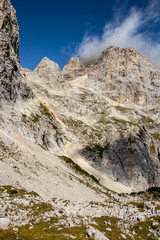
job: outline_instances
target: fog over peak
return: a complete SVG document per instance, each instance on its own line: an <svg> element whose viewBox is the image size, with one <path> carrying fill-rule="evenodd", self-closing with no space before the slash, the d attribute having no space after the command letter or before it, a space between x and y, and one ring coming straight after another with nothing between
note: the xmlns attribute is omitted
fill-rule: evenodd
<svg viewBox="0 0 160 240"><path fill-rule="evenodd" d="M80 57L83 59L90 60L99 57L104 50L110 46L116 46L125 48L129 47L133 48L148 58L152 63L154 65L160 69L160 38L159 34L156 29L158 25L160 28L160 0L156 1L153 1L147 5L144 9L138 9L133 6L124 18L123 16L123 12L117 9L117 13L112 21L108 22L104 27L103 31L102 36L85 34L82 41L78 47L76 48L75 55Z"/></svg>

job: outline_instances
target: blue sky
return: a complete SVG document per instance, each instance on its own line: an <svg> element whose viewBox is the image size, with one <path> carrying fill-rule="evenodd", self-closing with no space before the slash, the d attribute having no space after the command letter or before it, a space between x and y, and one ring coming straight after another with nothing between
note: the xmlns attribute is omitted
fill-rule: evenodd
<svg viewBox="0 0 160 240"><path fill-rule="evenodd" d="M65 1L41 0L29 0L25 1L19 0L10 0L17 13L18 22L20 29L20 57L21 65L32 70L36 67L41 60L45 56L58 63L61 69L69 60L73 55L90 58L93 55L101 52L110 45L116 45L122 47L133 47L149 58L155 65L160 66L160 0L154 0L150 1L146 0L127 0L123 1L119 0L85 0L77 1L69 0Z"/></svg>

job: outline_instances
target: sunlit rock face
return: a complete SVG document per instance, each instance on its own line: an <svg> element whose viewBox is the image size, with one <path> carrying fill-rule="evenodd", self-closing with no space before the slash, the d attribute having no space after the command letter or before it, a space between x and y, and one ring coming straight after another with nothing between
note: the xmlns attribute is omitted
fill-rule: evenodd
<svg viewBox="0 0 160 240"><path fill-rule="evenodd" d="M74 148L80 145L79 156L86 160L92 166L108 176L113 180L121 183L135 190L139 191L152 186L159 186L160 181L160 163L159 156L160 138L159 134L160 124L160 94L159 90L160 72L143 56L131 48L126 48L111 47L105 50L100 57L94 61L75 58L72 57L61 73L57 64L45 57L33 72L25 70L27 77L36 97L50 110L57 122L56 125L62 131L58 131L58 138L61 142L59 146L61 150L65 155L66 144L68 143ZM53 140L50 129L48 136L48 145L52 146ZM54 144L54 150L50 147L48 151L53 151L58 148ZM76 158L77 151L72 155ZM45 133L48 129L47 123ZM55 142L57 142L57 137L55 137Z"/></svg>
<svg viewBox="0 0 160 240"><path fill-rule="evenodd" d="M1 98L15 102L18 97L18 96L23 99L26 99L32 97L33 95L32 91L27 86L24 79L23 72L21 69L19 61L19 29L17 23L16 13L9 0L1 0L0 5L0 94Z"/></svg>
<svg viewBox="0 0 160 240"><path fill-rule="evenodd" d="M76 98L76 104L80 104L77 110L77 116L80 121L75 124L75 130L76 137L79 136L79 141L85 146L81 153L89 162L90 164L104 172L116 181L119 181L126 185L130 186L134 189L141 190L153 185L159 185L160 174L159 169L159 159L160 137L159 133L160 127L160 74L159 70L152 65L146 58L131 48L110 47L104 51L100 57L94 61L83 59L72 58L64 68L62 73L66 81L70 81L71 85L85 93Z"/></svg>
<svg viewBox="0 0 160 240"><path fill-rule="evenodd" d="M87 60L82 59L72 58L67 65L63 69L62 73L67 80L72 80L83 75L87 74L87 76L81 84L88 89L104 96L109 97L114 100L121 103L135 103L139 105L149 104L158 103L160 96L159 90L160 84L160 73L147 59L132 48L128 48L110 47L104 51L100 57L92 62L90 58L87 63Z"/></svg>
<svg viewBox="0 0 160 240"><path fill-rule="evenodd" d="M126 239L159 239L160 233L160 213L159 206L160 188L151 188L160 186L160 73L147 59L131 48L124 49L116 47L111 47L105 50L99 58L89 59L72 58L62 71L56 63L45 57L33 71L21 68L18 55L19 41L19 35L15 11L8 0L0 0L0 209L0 239L7 239L32 238L51 239L80 239ZM149 191L129 194L134 191L144 191Z"/></svg>
<svg viewBox="0 0 160 240"><path fill-rule="evenodd" d="M18 55L19 41L19 32L15 12L9 0L0 2L0 97L1 102L0 121L0 130L6 137L16 141L22 142L25 147L29 146L32 150L33 144L40 147L47 153L52 153L56 157L61 155L69 157L76 162L83 162L85 167L88 163L97 170L95 177L103 184L101 174L103 174L115 183L120 184L132 190L140 191L148 188L152 186L160 186L160 93L159 89L160 85L160 72L143 56L131 48L126 48L111 47L105 50L99 58L92 60L73 58L68 63L61 72L57 64L45 57L36 68L33 72L29 70L21 68ZM12 172L8 169L8 176L12 177ZM32 169L31 163L28 169ZM35 186L32 181L31 187ZM21 178L26 178L23 174ZM108 188L113 189L108 184Z"/></svg>

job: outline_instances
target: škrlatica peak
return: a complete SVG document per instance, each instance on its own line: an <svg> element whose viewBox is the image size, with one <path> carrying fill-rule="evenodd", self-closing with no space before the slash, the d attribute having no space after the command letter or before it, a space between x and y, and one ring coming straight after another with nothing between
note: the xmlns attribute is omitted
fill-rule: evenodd
<svg viewBox="0 0 160 240"><path fill-rule="evenodd" d="M16 13L9 0L0 0L0 136L0 239L18 239L99 239L160 239L160 206L159 202L160 192L160 71L155 67L143 56L132 48L121 48L112 46L104 51L99 58L92 61L76 58L72 58L61 72L58 64L44 57L34 71L21 68L19 60L19 29L17 24Z"/></svg>

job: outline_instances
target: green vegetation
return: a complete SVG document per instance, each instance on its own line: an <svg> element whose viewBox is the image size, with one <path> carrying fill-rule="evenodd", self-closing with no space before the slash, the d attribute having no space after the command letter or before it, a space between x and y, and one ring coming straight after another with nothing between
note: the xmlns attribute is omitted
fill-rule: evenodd
<svg viewBox="0 0 160 240"><path fill-rule="evenodd" d="M20 203L12 203L13 209L11 207L10 211L16 210L17 212L21 209L22 210L29 210L29 214L32 218L35 217L42 217L44 213L48 211L53 210L53 208L50 203L40 202L40 200L36 201L35 203L34 198L39 196L34 192L28 192L23 189L16 189L10 186L3 186L5 187L0 187L0 196L3 200L3 197L2 193L5 192L9 195L9 198L14 199L14 198L19 199L30 199L29 205L25 206L20 200ZM7 214L8 208L6 211L6 215ZM35 222L33 220L31 222Z"/></svg>
<svg viewBox="0 0 160 240"><path fill-rule="evenodd" d="M40 115L36 113L34 115L33 112L30 116L32 121L35 123L38 123L41 117Z"/></svg>
<svg viewBox="0 0 160 240"><path fill-rule="evenodd" d="M141 211L144 211L145 209L144 203L135 202L131 202L126 205L131 204L136 207Z"/></svg>
<svg viewBox="0 0 160 240"><path fill-rule="evenodd" d="M152 138L156 140L160 141L160 133L158 132L154 133L151 133Z"/></svg>
<svg viewBox="0 0 160 240"><path fill-rule="evenodd" d="M125 113L130 111L131 109L130 108L126 108L125 106L118 105L113 107L115 108L115 109L121 113L125 114Z"/></svg>
<svg viewBox="0 0 160 240"><path fill-rule="evenodd" d="M118 225L118 222L121 220L115 217L113 217L103 216L105 217L95 218L94 219L97 224L98 225L91 225L101 232L103 232L107 238L108 237L110 240L114 240L121 239L119 240L125 239L120 235L123 234L125 235L127 240L131 240L132 238L130 236L126 236L126 234L124 234ZM112 230L110 231L109 231L105 228L109 228ZM107 223L109 224L106 224Z"/></svg>
<svg viewBox="0 0 160 240"><path fill-rule="evenodd" d="M160 187L154 187L150 188L146 191L151 194L152 194L154 198L158 198L159 200L160 196Z"/></svg>
<svg viewBox="0 0 160 240"><path fill-rule="evenodd" d="M138 134L138 138L139 137L143 140L144 140L146 135L144 129L142 128L141 127Z"/></svg>
<svg viewBox="0 0 160 240"><path fill-rule="evenodd" d="M8 193L10 198L19 197L23 198L25 195L29 195L38 196L35 192L27 192L26 190L22 189L18 189L14 188L11 186L0 186L0 194L5 191L6 192Z"/></svg>
<svg viewBox="0 0 160 240"><path fill-rule="evenodd" d="M33 240L38 239L45 240L53 240L51 239L60 240L69 240L73 237L78 240L83 240L88 238L86 233L86 226L82 226L67 227L58 223L60 219L57 217L53 217L47 222L40 222L32 225L28 225L17 227L17 231L12 230L0 230L0 240L16 240L14 239ZM123 227L124 223L119 219L114 217L102 216L104 217L94 218L95 224L90 225L95 228L101 232L107 237L111 240L118 240L116 239L123 240L125 235L127 240L131 240L132 238L121 230L120 226ZM156 217L152 219L148 219L143 222L139 222L129 229L132 235L134 231L134 239L137 240L143 239L148 240L159 240L152 231L158 228L151 223L156 222L160 222L160 217ZM94 238L89 238L91 240Z"/></svg>
<svg viewBox="0 0 160 240"><path fill-rule="evenodd" d="M55 117L52 112L50 112L48 108L44 105L41 103L40 104L40 111L42 115L42 116L46 116L48 118L49 122L52 126L53 129L57 130L58 128L56 124L57 124L57 121Z"/></svg>
<svg viewBox="0 0 160 240"><path fill-rule="evenodd" d="M152 187L148 189L147 192L154 193L155 193L155 192L160 194L160 187Z"/></svg>
<svg viewBox="0 0 160 240"><path fill-rule="evenodd" d="M71 118L66 119L68 118L64 118L62 119L63 121L69 129L73 131L74 133L79 132L80 128L81 130L80 132L83 130L81 129L86 130L87 128L86 129L87 125L84 124L83 121L79 120L75 120L70 117Z"/></svg>
<svg viewBox="0 0 160 240"><path fill-rule="evenodd" d="M39 111L41 112L37 113L33 113L33 112L28 116L24 114L22 114L22 120L24 123L28 123L31 124L32 129L33 128L35 123L36 124L39 123L41 120L42 118L42 121L45 116L47 119L47 120L52 127L52 128L56 130L58 129L57 125L57 121L53 113L49 111L49 110L46 105L45 107L41 102L39 106Z"/></svg>
<svg viewBox="0 0 160 240"><path fill-rule="evenodd" d="M156 146L152 145L150 147L150 153L157 156L157 152L155 147Z"/></svg>
<svg viewBox="0 0 160 240"><path fill-rule="evenodd" d="M132 192L130 195L134 196L139 195L141 195L145 193L144 191L139 191L141 192Z"/></svg>
<svg viewBox="0 0 160 240"><path fill-rule="evenodd" d="M152 225L153 221L160 222L160 217L156 217L151 220L152 219L147 219L146 221L140 222L136 224L130 229L133 233L133 231L136 233L134 237L135 240L145 239L146 240L158 240L158 236L157 238L152 232L152 228L153 230L154 228Z"/></svg>
<svg viewBox="0 0 160 240"><path fill-rule="evenodd" d="M73 236L78 240L83 240L88 238L86 234L86 226L67 227L63 225L59 225L57 224L59 220L57 217L53 217L49 222L40 222L33 225L33 226L29 225L18 227L18 231L8 230L0 230L0 240L13 240L17 239L28 240L33 240L37 239L44 240L71 240ZM95 228L101 232L107 237L111 240L115 240L119 239L120 240L124 239L123 234L127 240L131 240L132 238L121 230L119 226L120 219L112 217L107 217L105 216L100 218L94 218L95 224L90 224ZM158 217L152 220L148 219L147 221L136 223L133 227L129 228L131 233L135 232L134 237L135 240L145 239L146 240L159 240L150 230L157 228L152 225L153 221L159 222L160 218ZM110 232L107 228L111 228ZM88 239L93 240L93 237Z"/></svg>
<svg viewBox="0 0 160 240"><path fill-rule="evenodd" d="M17 189L11 189L10 192L10 194L18 194L18 193Z"/></svg>
<svg viewBox="0 0 160 240"><path fill-rule="evenodd" d="M0 141L0 148L2 152L7 152L9 149L8 148L3 141Z"/></svg>
<svg viewBox="0 0 160 240"><path fill-rule="evenodd" d="M32 200L29 206L24 206L21 204L20 204L17 206L18 208L23 210L24 209L28 209L32 210L32 216L40 216L47 211L53 210L52 205L44 202L40 202L36 203ZM12 198L12 199L16 197L21 199L21 198L25 199L26 196L29 196L30 200L33 196L33 200L35 197L39 197L37 196L39 195L34 192L27 192L26 190L22 189L16 189L10 186L3 186L5 187L0 187L0 196L2 192L7 192L10 198ZM28 200L28 197L27 198Z"/></svg>
<svg viewBox="0 0 160 240"><path fill-rule="evenodd" d="M132 191L131 196L140 196L142 197L144 201L149 200L156 200L158 199L159 201L160 197L160 187L152 187L148 189L148 190L144 192L145 191L137 192L138 193L133 192Z"/></svg>
<svg viewBox="0 0 160 240"><path fill-rule="evenodd" d="M94 125L94 128L93 128L82 121L77 119L78 120L72 119L71 117L69 118L63 118L62 120L66 126L72 133L76 134L77 137L84 142L88 143L89 144L96 144L101 142L103 136L103 132L102 131L99 127L99 125L97 129Z"/></svg>
<svg viewBox="0 0 160 240"><path fill-rule="evenodd" d="M40 109L40 112L43 113L41 114L47 117L51 120L52 120L53 116L51 115L53 115L49 110L44 104L40 103L40 107L39 105Z"/></svg>
<svg viewBox="0 0 160 240"><path fill-rule="evenodd" d="M91 175L80 167L80 166L73 161L71 161L73 160L65 156L61 156L60 158L64 161L77 172L88 177L92 178L92 180L99 184L99 182L97 178L92 175Z"/></svg>
<svg viewBox="0 0 160 240"><path fill-rule="evenodd" d="M30 222L31 223L24 226L18 227L16 232L14 229L8 230L0 230L0 240L14 240L18 239L25 240L34 240L38 239L43 240L50 240L54 239L61 240L69 240L73 237L78 240L83 240L88 239L86 231L86 226L81 224L78 226L71 227L67 227L60 222L67 218L63 215L63 211L59 211L62 215L59 217L51 217L48 221L44 221L43 218L45 212L49 212L53 210L52 205L47 203L41 202L37 202L31 201L30 206L17 205L18 209L28 209L29 213L28 217L31 216L33 217ZM103 233L107 237L111 240L123 240L125 235L127 240L133 239L123 231L124 227L124 224L128 224L127 222L115 217L104 216L102 217L98 217L92 218L93 222L91 226ZM154 222L160 223L160 215L147 220L143 222L139 222L129 228L129 232L133 235L135 240L143 240L141 239L150 240L159 240L152 231L158 229L157 225L153 225L153 221ZM38 196L35 192L28 192L22 189L17 189L10 186L5 186L0 188L0 194L4 192L8 193L10 198L24 198L28 195L30 199L34 194L34 198ZM140 194L141 196L148 195L155 193L160 193L160 188L151 188L146 192ZM76 167L71 159L64 157L62 157L66 163L75 167L76 171L81 171L85 174L87 174L77 167ZM134 205L143 210L144 208L143 203L132 202L128 204ZM97 204L97 207L103 203L90 202L90 204ZM35 220L39 218L41 219L39 223L35 223ZM68 203L65 199L63 202ZM54 198L53 201L57 201ZM91 240L94 238L88 238Z"/></svg>
<svg viewBox="0 0 160 240"><path fill-rule="evenodd" d="M31 227L29 225L21 227L18 228L18 232L12 231L7 230L5 231L0 230L0 239L3 240L12 240L16 239L31 240L37 240L35 239L42 240L68 240L73 239L69 236L73 236L76 237L77 240L82 240L87 239L86 236L86 227L84 226L76 227L72 227L68 228L64 226L56 226L53 224L57 223L58 219L56 218L52 218L50 222L41 222L37 224L34 225L32 229L28 228ZM91 238L90 238L91 240L93 239Z"/></svg>
<svg viewBox="0 0 160 240"><path fill-rule="evenodd" d="M160 205L158 206L156 206L155 210L158 211L159 210L160 212Z"/></svg>

